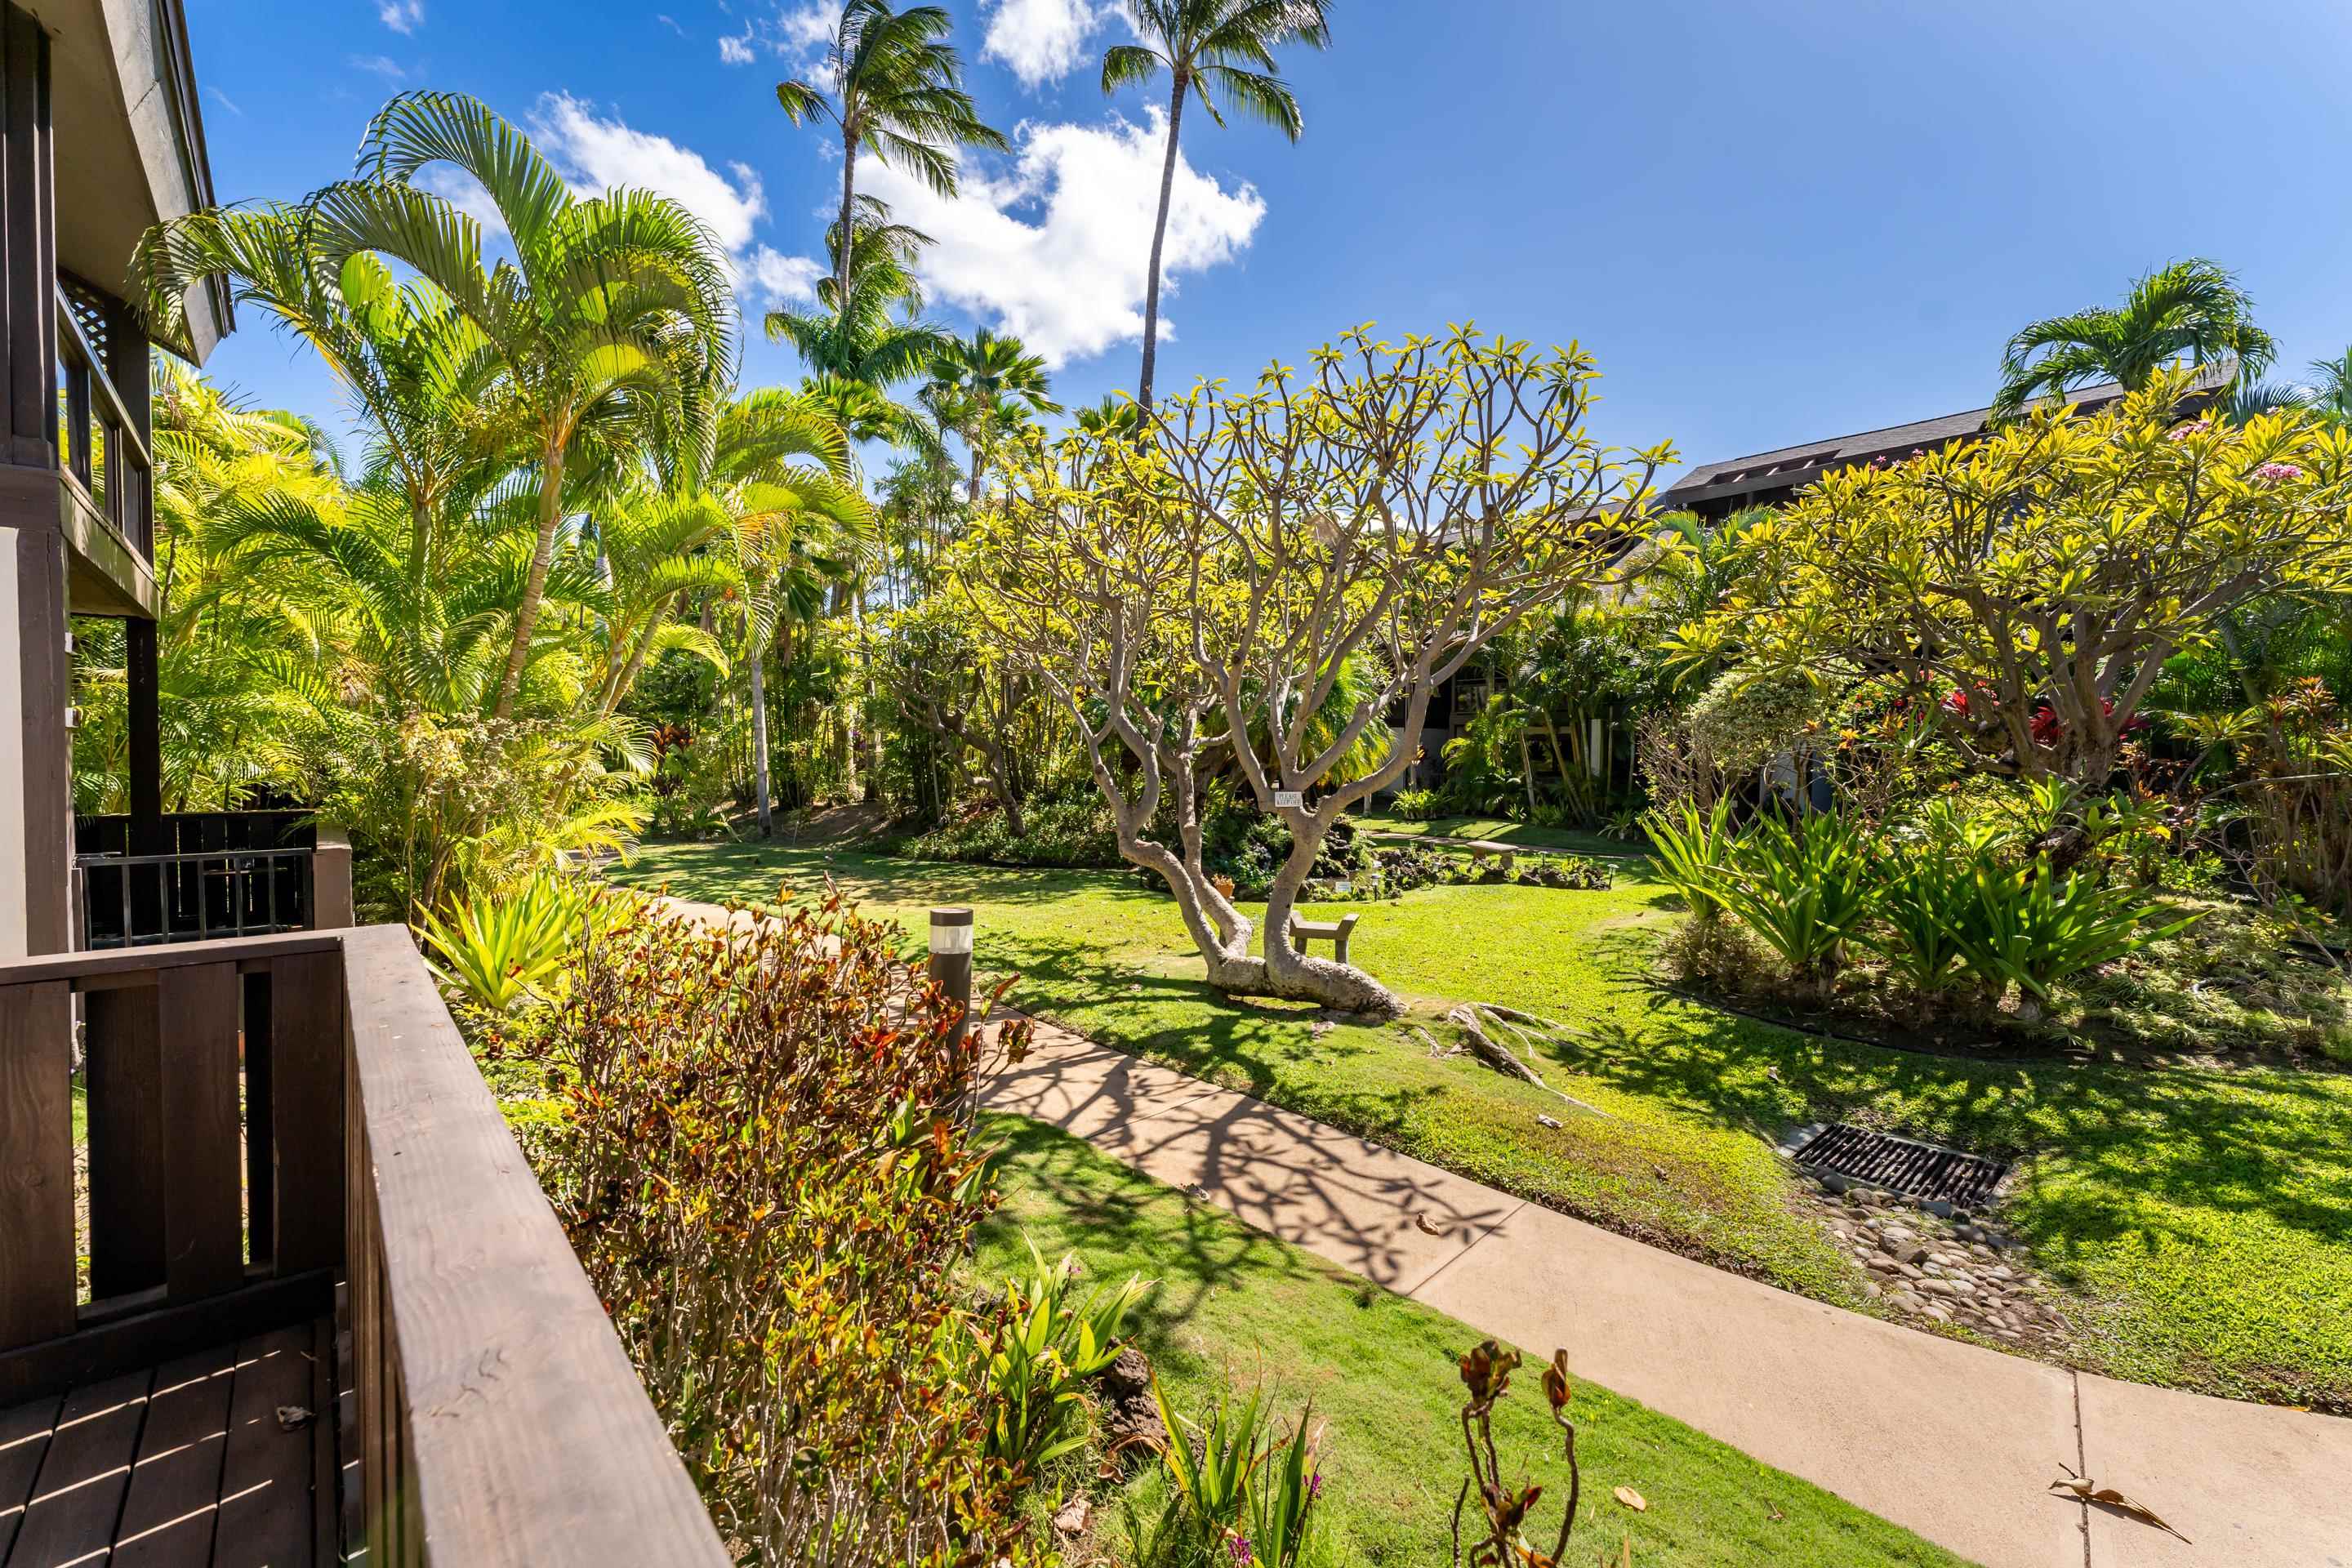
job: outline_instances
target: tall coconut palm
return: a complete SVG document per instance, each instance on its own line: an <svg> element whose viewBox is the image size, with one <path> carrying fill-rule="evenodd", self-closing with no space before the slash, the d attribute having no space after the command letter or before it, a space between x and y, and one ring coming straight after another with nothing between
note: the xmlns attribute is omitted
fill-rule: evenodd
<svg viewBox="0 0 2352 1568"><path fill-rule="evenodd" d="M536 479L535 542L513 617L509 653L490 713L499 721L512 714L566 510L566 479L577 457L600 452L610 468L619 455L708 449L719 394L732 369L733 291L724 250L708 226L676 201L641 190L615 189L593 197L578 197L522 133L476 99L420 91L395 97L373 120L361 147L360 177L327 187L307 202L308 232L334 277L354 258L378 255L414 268L480 332L500 372L482 399L481 421ZM480 226L449 201L411 184L417 173L445 163L478 182L499 210L516 258L484 268Z"/></svg>
<svg viewBox="0 0 2352 1568"><path fill-rule="evenodd" d="M926 397L946 423L956 428L965 442L969 461L967 500L975 505L980 500L988 444L996 432L1000 405L1009 405L1022 414L1061 413L1061 405L1049 398L1049 378L1042 357L1027 352L1017 337L997 334L984 325L976 328L969 338L952 340L934 362Z"/></svg>
<svg viewBox="0 0 2352 1568"><path fill-rule="evenodd" d="M1289 87L1275 74L1274 49L1293 41L1319 48L1328 47L1327 0L1132 0L1129 17L1141 42L1112 47L1102 59L1101 86L1107 96L1125 86L1147 84L1166 69L1171 79L1165 152L1150 256L1138 403L1147 416L1152 406L1162 253L1184 105L1189 94L1221 128L1226 106L1272 124L1295 142L1304 127L1299 106Z"/></svg>
<svg viewBox="0 0 2352 1568"><path fill-rule="evenodd" d="M1993 404L1999 416L2014 415L2036 397L2106 380L2137 391L2166 365L2185 357L2196 365L2232 363L2231 380L2258 380L2276 358L2276 342L2252 322L2252 301L2230 272L2210 260L2192 257L2145 275L2135 283L2119 306L2093 308L2030 323L2010 341L2003 357L2001 385Z"/></svg>
<svg viewBox="0 0 2352 1568"><path fill-rule="evenodd" d="M953 26L945 9L930 5L894 10L888 0L845 0L829 47L824 88L793 79L776 88L777 101L794 125L828 121L837 131L844 157L838 228L850 232L856 209L856 169L860 153L871 151L885 165L912 174L941 196L954 196L958 185L954 149L966 144L1003 151L1008 145L1001 133L982 121L961 81L961 60L948 38ZM850 253L845 248L835 257L835 282L840 299L850 294Z"/></svg>
<svg viewBox="0 0 2352 1568"><path fill-rule="evenodd" d="M865 197L845 255L837 224L826 235L828 253L847 264L848 287L844 293L838 274L818 283L818 309L778 308L764 319L767 335L792 345L810 372L812 393L835 384L858 384L872 390L874 397L859 399L858 418L841 417L856 440L880 439L921 451L935 441L919 409L888 397L888 389L927 372L957 341L943 329L920 318L925 298L913 271L914 256L929 237L888 220L879 203Z"/></svg>

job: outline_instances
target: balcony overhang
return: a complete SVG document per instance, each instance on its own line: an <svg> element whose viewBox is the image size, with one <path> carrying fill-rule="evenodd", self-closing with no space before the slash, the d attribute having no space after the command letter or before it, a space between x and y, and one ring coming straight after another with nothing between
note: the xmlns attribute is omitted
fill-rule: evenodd
<svg viewBox="0 0 2352 1568"><path fill-rule="evenodd" d="M214 194L181 0L18 0L50 36L58 266L116 295L129 297L128 275L138 241L152 225L215 205ZM186 340L163 345L200 364L234 323L226 285L215 281L186 300Z"/></svg>

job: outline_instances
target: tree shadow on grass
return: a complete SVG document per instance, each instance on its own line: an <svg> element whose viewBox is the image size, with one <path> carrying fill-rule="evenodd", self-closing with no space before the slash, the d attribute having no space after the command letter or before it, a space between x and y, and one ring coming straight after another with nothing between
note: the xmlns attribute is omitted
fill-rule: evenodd
<svg viewBox="0 0 2352 1568"><path fill-rule="evenodd" d="M2200 1239L2187 1212L2168 1222L2158 1205L2222 1215L2255 1215L2336 1248L2352 1238L2352 1094L2336 1079L2281 1072L2147 1070L2050 1064L1969 1062L1827 1039L1661 996L1639 1026L1603 1020L1551 1053L1561 1066L1717 1124L1774 1139L1804 1121L1845 1120L1981 1152L2023 1158L2020 1211L2031 1215L2035 1241L2099 1250L2136 1238Z"/></svg>
<svg viewBox="0 0 2352 1568"><path fill-rule="evenodd" d="M1083 892L1116 901L1164 901L1165 894L1138 878L1089 870L996 868L952 862L919 861L849 847L797 847L756 841L648 846L632 864L613 873L614 881L705 902L771 902L781 882L801 901L821 897L828 877L857 904L891 906L965 904L1047 905Z"/></svg>
<svg viewBox="0 0 2352 1568"><path fill-rule="evenodd" d="M1026 1117L998 1113L987 1117L986 1133L999 1143L1016 1188L1032 1188L1046 1201L1045 1212L1031 1218L1019 1201L985 1222L978 1237L982 1247L1013 1250L1026 1234L1051 1258L1066 1247L1090 1258L1089 1271L1099 1276L1104 1255L1125 1255L1160 1283L1143 1309L1138 1331L1163 1342L1194 1316L1212 1292L1280 1279L1306 1279L1317 1272L1309 1259L1274 1238L1091 1150L1086 1143Z"/></svg>

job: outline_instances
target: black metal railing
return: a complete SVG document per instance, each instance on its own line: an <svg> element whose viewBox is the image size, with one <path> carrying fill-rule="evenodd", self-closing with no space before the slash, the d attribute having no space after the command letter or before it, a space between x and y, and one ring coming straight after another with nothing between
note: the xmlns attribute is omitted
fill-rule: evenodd
<svg viewBox="0 0 2352 1568"><path fill-rule="evenodd" d="M144 826L122 815L78 818L75 867L83 949L102 950L309 930L319 925L316 873L317 834L310 814L299 810L171 815Z"/></svg>
<svg viewBox="0 0 2352 1568"><path fill-rule="evenodd" d="M100 950L313 930L313 847L299 847L267 850L231 850L142 856L83 856L76 859L83 918L83 948Z"/></svg>

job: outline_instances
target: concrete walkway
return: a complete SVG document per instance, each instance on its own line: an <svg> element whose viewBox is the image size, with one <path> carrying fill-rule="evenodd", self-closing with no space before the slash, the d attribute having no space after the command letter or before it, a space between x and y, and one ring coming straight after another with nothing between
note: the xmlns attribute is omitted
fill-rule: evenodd
<svg viewBox="0 0 2352 1568"><path fill-rule="evenodd" d="M1248 1097L1160 1068L1040 1022L1035 1054L992 1086L988 1104L1047 1122L1253 1225L1542 1358L1564 1345L1576 1372L1993 1568L2352 1568L2352 1422L2078 1374L1851 1313L1644 1246L1381 1148ZM2151 1506L2189 1539L2185 1542L2115 1511L2049 1494L2063 1464Z"/></svg>

